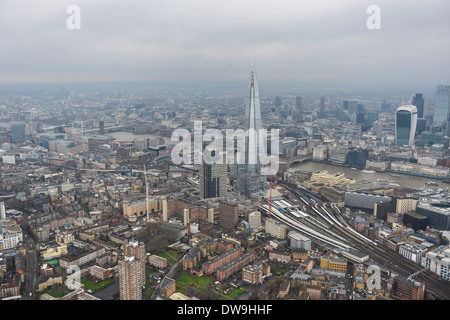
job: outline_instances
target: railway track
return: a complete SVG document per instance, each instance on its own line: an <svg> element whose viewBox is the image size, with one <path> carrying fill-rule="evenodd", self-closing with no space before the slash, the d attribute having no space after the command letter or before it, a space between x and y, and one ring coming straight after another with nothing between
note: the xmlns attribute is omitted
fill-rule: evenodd
<svg viewBox="0 0 450 320"><path fill-rule="evenodd" d="M423 266L409 260L390 248L380 243L374 242L354 230L342 216L337 207L328 208L319 206L316 210L322 213L315 217L328 226L330 230L346 239L358 250L369 255L370 259L376 264L403 276L408 277L416 273L419 273L413 278L425 284L425 290L431 293L439 299L450 300L450 282L443 279L429 270L423 270ZM300 199L300 192L296 190L294 185L281 182L281 184L298 198ZM316 198L321 198L316 195Z"/></svg>

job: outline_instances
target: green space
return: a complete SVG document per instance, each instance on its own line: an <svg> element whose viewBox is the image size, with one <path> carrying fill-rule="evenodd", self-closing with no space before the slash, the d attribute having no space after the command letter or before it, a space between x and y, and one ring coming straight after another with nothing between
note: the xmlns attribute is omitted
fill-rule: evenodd
<svg viewBox="0 0 450 320"><path fill-rule="evenodd" d="M113 283L115 281L112 279L106 279L102 281L96 282L86 278L80 280L80 283L84 285L86 290L98 291L109 285Z"/></svg>
<svg viewBox="0 0 450 320"><path fill-rule="evenodd" d="M171 249L167 250L166 253L172 257L174 257L177 261L184 256L185 253Z"/></svg>
<svg viewBox="0 0 450 320"><path fill-rule="evenodd" d="M188 285L193 284L194 284L199 287L203 287L208 285L209 283L214 282L214 279L208 276L204 275L201 276L197 278L195 277L190 276L184 269L182 272L181 270L180 276L178 279L178 281L182 282Z"/></svg>
<svg viewBox="0 0 450 320"><path fill-rule="evenodd" d="M197 278L190 275L187 271L184 270L180 272L180 275L177 279L176 283L176 287L177 291L186 294L192 286L196 291L200 292L205 296L213 299L228 300L232 300L246 291L235 289L226 296L224 295L220 295L213 289L215 280L211 277L206 275L201 276Z"/></svg>
<svg viewBox="0 0 450 320"><path fill-rule="evenodd" d="M174 259L164 252L160 252L160 253L155 254L157 255L164 258L173 263L175 263L178 261Z"/></svg>
<svg viewBox="0 0 450 320"><path fill-rule="evenodd" d="M236 288L236 289L233 290L229 293L226 295L228 296L233 299L234 299L239 296L243 294L244 292L245 294L245 291L241 289Z"/></svg>
<svg viewBox="0 0 450 320"><path fill-rule="evenodd" d="M53 260L48 261L45 263L52 265L52 266L59 265L59 259L55 259Z"/></svg>
<svg viewBox="0 0 450 320"><path fill-rule="evenodd" d="M279 267L276 272L275 274L278 275L282 275L286 273L287 271L287 269L283 267Z"/></svg>
<svg viewBox="0 0 450 320"><path fill-rule="evenodd" d="M37 293L38 297L39 299L40 297L40 296L46 293L55 298L60 298L66 295L69 292L62 286L53 286L51 287L46 289L42 291Z"/></svg>
<svg viewBox="0 0 450 320"><path fill-rule="evenodd" d="M143 293L143 295L144 297L150 299L153 294L155 290L155 288L151 288L147 290Z"/></svg>

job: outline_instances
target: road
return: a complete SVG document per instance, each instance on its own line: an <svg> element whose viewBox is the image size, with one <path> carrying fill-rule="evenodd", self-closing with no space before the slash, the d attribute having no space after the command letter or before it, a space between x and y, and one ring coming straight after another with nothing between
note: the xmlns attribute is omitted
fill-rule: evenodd
<svg viewBox="0 0 450 320"><path fill-rule="evenodd" d="M32 300L35 298L34 291L35 293L36 284L38 269L38 262L36 250L34 241L26 234L24 234L23 239L26 251L25 264L25 281L24 283L25 287L23 299L26 300Z"/></svg>

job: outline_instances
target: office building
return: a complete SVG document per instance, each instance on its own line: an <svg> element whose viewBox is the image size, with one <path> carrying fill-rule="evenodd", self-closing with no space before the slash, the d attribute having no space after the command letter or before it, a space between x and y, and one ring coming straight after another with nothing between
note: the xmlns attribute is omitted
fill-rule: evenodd
<svg viewBox="0 0 450 320"><path fill-rule="evenodd" d="M435 103L433 115L433 126L437 126L441 125L447 121L449 112L450 104L450 85L438 85L436 88Z"/></svg>
<svg viewBox="0 0 450 320"><path fill-rule="evenodd" d="M418 199L413 198L401 197L399 198L397 198L396 211L397 213L404 214L408 212L413 211L416 209L418 201Z"/></svg>
<svg viewBox="0 0 450 320"><path fill-rule="evenodd" d="M416 134L418 135L422 134L422 132L426 131L427 127L427 123L426 119L421 118L423 119L418 118L417 123L416 130Z"/></svg>
<svg viewBox="0 0 450 320"><path fill-rule="evenodd" d="M11 126L11 142L14 143L22 143L24 142L26 137L26 133L25 131L26 125L24 124L14 124L12 125Z"/></svg>
<svg viewBox="0 0 450 320"><path fill-rule="evenodd" d="M343 105L344 109L349 110L347 111L351 114L356 114L358 111L358 100L345 100L344 102L343 100Z"/></svg>
<svg viewBox="0 0 450 320"><path fill-rule="evenodd" d="M286 233L287 227L279 222L271 218L267 218L265 222L265 228L266 232L275 238L280 239L285 239L286 237Z"/></svg>
<svg viewBox="0 0 450 320"><path fill-rule="evenodd" d="M297 110L302 111L303 104L302 103L302 97L298 96L297 96L295 100L295 106Z"/></svg>
<svg viewBox="0 0 450 320"><path fill-rule="evenodd" d="M411 147L414 143L417 121L417 110L416 106L410 105L400 106L396 111L395 118L395 138L397 146L407 146Z"/></svg>
<svg viewBox="0 0 450 320"><path fill-rule="evenodd" d="M275 101L275 105L277 111L281 106L281 98L278 96L276 96Z"/></svg>
<svg viewBox="0 0 450 320"><path fill-rule="evenodd" d="M403 224L408 227L411 227L414 231L421 230L426 230L426 229L429 224L429 218L418 214L416 212L410 211L412 212L408 212L403 215Z"/></svg>
<svg viewBox="0 0 450 320"><path fill-rule="evenodd" d="M205 159L203 159L199 172L199 194L202 199L224 197L227 191L227 165L224 158L225 158L223 152L221 158L221 163L215 163L209 164L205 162ZM216 157L216 150L209 150L212 157Z"/></svg>
<svg viewBox="0 0 450 320"><path fill-rule="evenodd" d="M0 220L0 250L4 250L14 248L18 244L23 241L23 233L21 227L17 224L15 220L7 218L7 219Z"/></svg>
<svg viewBox="0 0 450 320"><path fill-rule="evenodd" d="M450 230L450 205L445 203L441 203L438 199L434 199L436 200L420 201L419 202L416 209L416 213L422 216L428 217L429 219L428 223L430 228L434 228L440 230Z"/></svg>
<svg viewBox="0 0 450 320"><path fill-rule="evenodd" d="M325 257L321 257L320 263L320 267L324 269L335 271L343 272L347 272L347 260L342 258L335 258L327 257L323 256Z"/></svg>
<svg viewBox="0 0 450 320"><path fill-rule="evenodd" d="M259 229L257 228L261 227L261 213L258 211L254 211L256 212L251 212L248 217L249 227L251 229Z"/></svg>
<svg viewBox="0 0 450 320"><path fill-rule="evenodd" d="M416 93L412 100L411 104L415 106L416 106L417 110L418 119L422 119L424 116L424 102L423 95L420 93Z"/></svg>
<svg viewBox="0 0 450 320"><path fill-rule="evenodd" d="M322 113L325 109L325 97L321 97L320 102L320 110Z"/></svg>
<svg viewBox="0 0 450 320"><path fill-rule="evenodd" d="M445 246L440 246L435 249L431 251L426 253L422 259L421 264L424 267L428 268L432 272L438 275L444 279L450 282L450 246L449 245Z"/></svg>
<svg viewBox="0 0 450 320"><path fill-rule="evenodd" d="M5 219L6 217L6 211L5 204L2 200L0 203L0 219Z"/></svg>
<svg viewBox="0 0 450 320"><path fill-rule="evenodd" d="M399 275L394 278L392 286L392 294L402 299L407 300L423 300L424 298L425 285L417 280L409 279L401 275Z"/></svg>
<svg viewBox="0 0 450 320"><path fill-rule="evenodd" d="M395 211L395 209L391 202L389 201L382 201L374 203L374 217L375 215L378 219L387 220L387 218L388 214Z"/></svg>
<svg viewBox="0 0 450 320"><path fill-rule="evenodd" d="M219 205L219 225L226 228L232 229L236 227L238 223L239 215L239 211L238 204L229 202L221 202Z"/></svg>
<svg viewBox="0 0 450 320"><path fill-rule="evenodd" d="M291 249L305 249L306 251L310 251L311 249L311 240L298 232L294 231L289 231L288 236L289 241L290 239L290 243Z"/></svg>
<svg viewBox="0 0 450 320"><path fill-rule="evenodd" d="M399 246L399 254L400 254L408 259L420 264L422 259L422 254L426 248L422 245L417 243L411 242L405 242L404 244Z"/></svg>

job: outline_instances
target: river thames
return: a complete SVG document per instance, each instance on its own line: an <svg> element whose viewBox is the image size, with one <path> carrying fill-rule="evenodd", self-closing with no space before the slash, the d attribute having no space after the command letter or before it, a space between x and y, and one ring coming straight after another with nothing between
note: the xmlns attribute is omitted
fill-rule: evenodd
<svg viewBox="0 0 450 320"><path fill-rule="evenodd" d="M425 177L421 177L399 173L385 172L376 172L373 174L363 173L361 169L354 170L348 167L339 166L309 161L299 164L295 164L290 167L309 172L317 172L325 170L332 174L338 173L342 173L347 177L359 181L365 180L373 182L377 182L378 179L387 179L388 181L378 182L389 185L390 183L399 185L403 187L417 189L426 185L426 183L432 181L438 185L433 187L439 187L443 189L449 188L450 184L445 183L438 179L434 179Z"/></svg>
<svg viewBox="0 0 450 320"><path fill-rule="evenodd" d="M438 179L422 177L398 173L384 172L376 172L372 174L363 173L361 169L353 170L349 167L339 166L316 162L309 161L299 164L295 164L290 167L309 172L317 172L325 170L332 174L338 173L342 173L347 177L355 180L359 182L365 180L387 185L391 184L397 184L403 187L413 188L415 189L423 187L426 183L431 181L437 184L431 187L439 187L443 189L448 189L450 184L445 183ZM138 135L134 135L134 133L121 131L122 132L113 132L107 133L115 138L115 139L125 141L132 141L136 139L143 139L147 138L152 139L156 139L155 135L146 134ZM170 141L170 137L160 137L164 139L166 145L174 145L178 143ZM379 179L385 179L388 181L376 181Z"/></svg>

